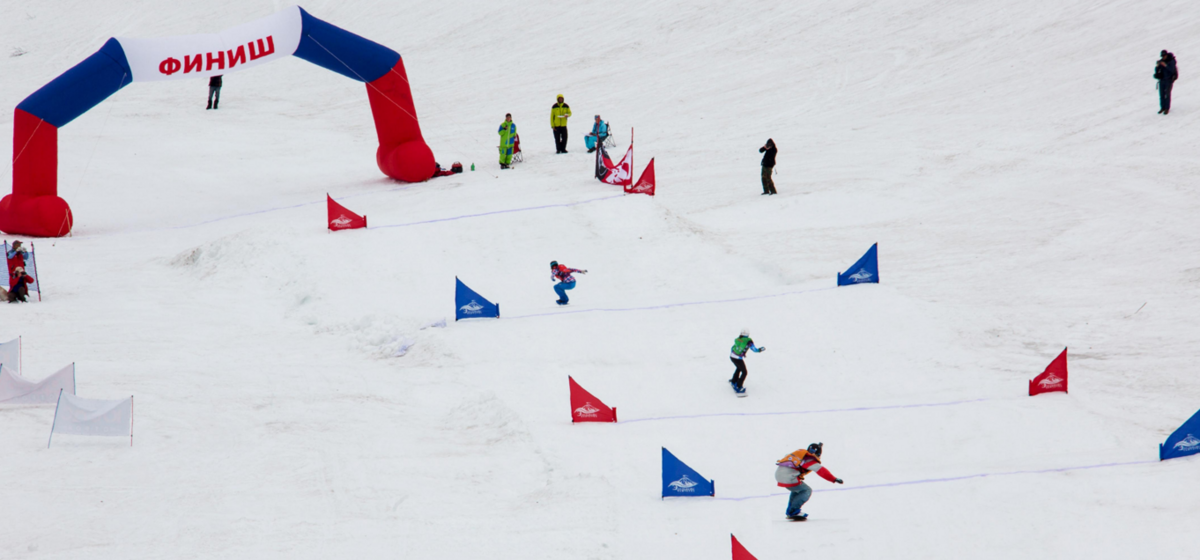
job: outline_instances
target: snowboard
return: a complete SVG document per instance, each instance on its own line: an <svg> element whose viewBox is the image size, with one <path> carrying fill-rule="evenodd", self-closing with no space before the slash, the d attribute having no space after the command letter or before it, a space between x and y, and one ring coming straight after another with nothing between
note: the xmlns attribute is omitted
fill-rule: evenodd
<svg viewBox="0 0 1200 560"><path fill-rule="evenodd" d="M743 398L748 395L744 386L740 392L735 385L733 385L733 382L730 382L731 386L735 393L737 397Z"/></svg>
<svg viewBox="0 0 1200 560"><path fill-rule="evenodd" d="M793 516L789 516L786 518L790 521L795 522L802 522L807 521L807 516L801 517Z"/></svg>

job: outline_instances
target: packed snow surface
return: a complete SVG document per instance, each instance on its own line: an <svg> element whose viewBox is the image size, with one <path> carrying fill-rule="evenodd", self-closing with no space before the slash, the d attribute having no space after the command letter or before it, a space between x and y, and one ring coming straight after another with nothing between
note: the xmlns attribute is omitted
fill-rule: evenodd
<svg viewBox="0 0 1200 560"><path fill-rule="evenodd" d="M1200 407L1195 368L1200 297L1197 103L1191 61L1200 59L1200 3L1075 1L581 2L311 0L311 14L402 52L425 136L443 166L458 160L478 171L408 186L382 177L374 162L376 140L364 86L295 58L226 76L219 111L206 111L204 81L132 84L59 132L59 191L76 213L73 237L35 240L45 301L0 307L0 341L23 336L25 376L37 380L75 361L80 396L105 400L135 395L134 441L61 435L46 449L54 410L44 406L0 409L0 558L494 558L527 559L728 558L730 532L759 558L1195 558L1200 556L1200 456L1158 463L1157 444ZM24 2L0 1L0 107L11 107L115 36L148 37L214 32L272 13L278 2ZM655 156L659 196L627 196L593 179L582 137L597 112L613 123L621 156L636 126L636 174ZM809 523L787 523L773 461L816 440L825 443L824 463L845 486L810 477ZM659 499L661 446L716 483L716 498ZM566 376L619 410L620 424L570 424ZM727 349L744 326L767 352L749 356L748 399L733 397ZM502 306L500 320L453 321L454 277ZM1164 47L1181 59L1173 112L1159 116L1152 65ZM1027 383L1068 346L1071 392L1026 397ZM514 115L527 159L510 172L497 169L495 131L507 111ZM882 284L834 288L834 277L878 241ZM368 217L373 228L330 234L325 228L325 193ZM569 155L554 155L548 110L559 92L573 108ZM567 308L556 307L547 263L586 268ZM760 197L758 149L769 136L778 143L777 196Z"/></svg>

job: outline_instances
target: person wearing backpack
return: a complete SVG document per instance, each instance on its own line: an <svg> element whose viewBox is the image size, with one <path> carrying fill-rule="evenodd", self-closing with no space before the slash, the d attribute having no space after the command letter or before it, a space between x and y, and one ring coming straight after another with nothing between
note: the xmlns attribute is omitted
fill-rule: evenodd
<svg viewBox="0 0 1200 560"><path fill-rule="evenodd" d="M744 396L746 392L744 384L748 371L745 364L745 357L748 351L752 351L756 353L764 351L765 347L760 348L755 346L753 341L749 336L749 329L743 329L731 348L731 353L730 357L731 361L735 366L735 371L732 378L729 381L735 392L740 396Z"/></svg>
<svg viewBox="0 0 1200 560"><path fill-rule="evenodd" d="M812 443L805 449L799 449L795 451L776 462L777 469L775 475L779 487L787 488L790 492L787 507L785 514L787 518L796 521L805 521L809 515L801 512L801 508L810 499L813 489L802 480L808 473L815 472L819 476L832 483L843 484L843 480L836 477L820 463L824 443Z"/></svg>
<svg viewBox="0 0 1200 560"><path fill-rule="evenodd" d="M1160 99L1160 109L1159 114L1165 115L1169 113L1173 83L1178 77L1178 73L1175 55L1166 50L1162 50L1155 69L1154 78L1158 80L1158 87Z"/></svg>

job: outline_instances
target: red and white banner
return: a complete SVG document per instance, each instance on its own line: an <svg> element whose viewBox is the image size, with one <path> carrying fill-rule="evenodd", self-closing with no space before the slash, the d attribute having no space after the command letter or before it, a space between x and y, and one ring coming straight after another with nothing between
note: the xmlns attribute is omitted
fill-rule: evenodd
<svg viewBox="0 0 1200 560"><path fill-rule="evenodd" d="M626 186L631 185L632 179L632 168L633 146L631 144L622 160L614 166L609 167L606 174L600 181L613 185Z"/></svg>
<svg viewBox="0 0 1200 560"><path fill-rule="evenodd" d="M573 378L569 377L570 393L570 399L572 411L572 422L617 422L616 408L610 408L575 382Z"/></svg>
<svg viewBox="0 0 1200 560"><path fill-rule="evenodd" d="M367 224L366 216L361 216L347 209L336 202L327 194L327 203L328 229L335 231L340 230L366 228Z"/></svg>
<svg viewBox="0 0 1200 560"><path fill-rule="evenodd" d="M61 389L64 393L75 394L75 369L73 363L39 382L32 382L21 377L6 366L0 366L0 404L55 404Z"/></svg>
<svg viewBox="0 0 1200 560"><path fill-rule="evenodd" d="M736 538L736 537L731 534L732 550L732 560L757 560L754 556L747 551Z"/></svg>
<svg viewBox="0 0 1200 560"><path fill-rule="evenodd" d="M653 157L639 178L637 182L631 185L627 185L624 189L625 193L629 193L646 194L652 196L655 194L655 179L654 160Z"/></svg>
<svg viewBox="0 0 1200 560"><path fill-rule="evenodd" d="M301 13L297 6L291 6L273 14L214 34L200 34L148 39L117 37L131 69L133 81L158 81L208 77L237 71L293 54L299 45L302 31Z"/></svg>
<svg viewBox="0 0 1200 560"><path fill-rule="evenodd" d="M1029 382L1029 396L1051 392L1068 392L1067 348L1064 348L1060 355L1053 360L1042 373Z"/></svg>

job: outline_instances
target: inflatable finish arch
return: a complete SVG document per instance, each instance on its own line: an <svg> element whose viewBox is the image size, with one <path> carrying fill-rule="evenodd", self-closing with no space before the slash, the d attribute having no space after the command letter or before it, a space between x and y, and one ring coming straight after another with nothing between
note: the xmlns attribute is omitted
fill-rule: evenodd
<svg viewBox="0 0 1200 560"><path fill-rule="evenodd" d="M272 15L216 34L194 35L154 39L110 38L100 50L23 100L14 111L13 192L0 200L0 230L8 233L47 237L60 237L71 231L73 218L68 204L57 195L57 130L130 83L207 77L234 72L291 54L365 84L380 143L376 160L383 174L398 180L415 183L431 178L435 170L434 156L422 137L401 55L393 50L315 18L296 5Z"/></svg>

